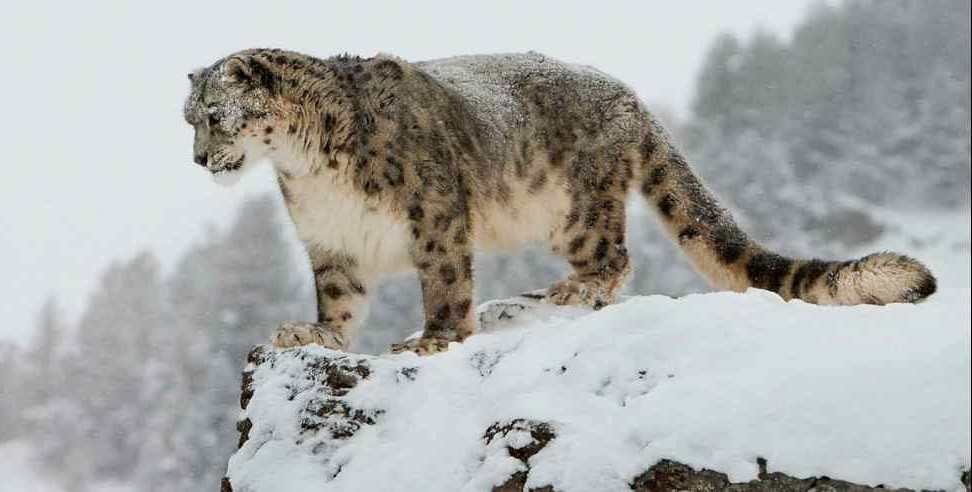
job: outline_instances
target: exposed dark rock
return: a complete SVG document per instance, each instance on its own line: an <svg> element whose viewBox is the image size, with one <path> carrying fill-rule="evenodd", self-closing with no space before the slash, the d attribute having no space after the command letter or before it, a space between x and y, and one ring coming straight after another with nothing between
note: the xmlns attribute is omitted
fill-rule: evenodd
<svg viewBox="0 0 972 492"><path fill-rule="evenodd" d="M249 438L249 433L252 428L252 422L248 417L237 422L237 430L240 434L238 444L238 448L241 448Z"/></svg>
<svg viewBox="0 0 972 492"><path fill-rule="evenodd" d="M493 488L493 492L502 492L523 491L527 481L530 467L528 460L546 446L556 435L552 427L546 423L524 419L515 419L510 421L493 423L485 432L483 438L487 445L498 439L505 439L509 434L517 432L526 432L530 434L531 440L524 445L517 447L507 444L506 448L509 455L521 461L526 466L526 471L518 471L502 484ZM548 486L533 488L529 492L553 492L553 488Z"/></svg>
<svg viewBox="0 0 972 492"><path fill-rule="evenodd" d="M262 345L258 345L253 347L247 356L247 365L242 374L240 404L241 409L246 409L253 394L253 372L257 366L263 363L269 352L269 347Z"/></svg>
<svg viewBox="0 0 972 492"><path fill-rule="evenodd" d="M686 465L670 460L663 460L650 467L647 471L637 476L630 485L633 490L639 492L665 492L674 491L697 492L715 492L719 491L734 492L839 492L890 491L906 491L911 489L891 489L879 484L874 486L862 485L825 477L795 478L779 472L766 473L766 460L759 459L758 464L760 471L757 479L742 483L731 483L726 474L706 469L696 470Z"/></svg>
<svg viewBox="0 0 972 492"><path fill-rule="evenodd" d="M319 400L315 399L308 402L305 413L300 422L301 429L305 431L315 431L326 428L330 433L332 438L339 439L348 439L363 425L374 425L378 416L383 412L379 410L366 411L353 408L343 401L336 399Z"/></svg>

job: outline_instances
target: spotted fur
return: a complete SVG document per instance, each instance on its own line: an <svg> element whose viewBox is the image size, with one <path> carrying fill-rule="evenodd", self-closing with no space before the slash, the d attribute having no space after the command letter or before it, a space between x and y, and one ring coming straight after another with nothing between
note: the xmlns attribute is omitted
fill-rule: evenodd
<svg viewBox="0 0 972 492"><path fill-rule="evenodd" d="M313 264L318 294L318 322L284 324L274 339L278 346L318 343L344 349L364 316L368 287L387 273L410 269L418 271L426 316L424 336L396 347L425 354L439 351L475 332L472 314L474 249L516 247L525 242L548 242L574 269L568 278L548 288L546 300L559 304L582 304L597 308L614 302L631 268L625 243L625 204L629 190L638 190L656 211L667 231L714 286L735 290L756 287L821 304L915 302L935 292L935 279L923 265L905 256L885 252L850 262L793 259L767 251L748 237L700 181L664 131L627 87L595 69L565 64L539 54L478 56L414 63L383 55L366 59L344 55L325 59L279 50L261 49L238 52L190 75L191 91L185 107L185 119L195 127L194 160L218 177L233 176L265 157L273 163L285 202Z"/></svg>

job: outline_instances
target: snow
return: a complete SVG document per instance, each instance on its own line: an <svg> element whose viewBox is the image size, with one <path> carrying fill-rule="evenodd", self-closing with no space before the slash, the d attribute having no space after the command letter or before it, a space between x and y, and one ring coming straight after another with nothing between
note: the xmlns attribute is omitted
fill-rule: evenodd
<svg viewBox="0 0 972 492"><path fill-rule="evenodd" d="M246 445L229 461L228 474L236 491L416 490L488 490L525 466L505 451L525 444L529 433L510 432L502 443L485 444L483 433L492 424L522 417L551 424L557 436L529 460L528 487L551 485L559 491L626 490L631 479L663 458L727 473L733 482L757 478L757 457L766 458L770 470L800 477L823 475L863 484L964 491L959 474L970 467L970 294L969 288L947 288L920 305L825 307L784 300L767 291L691 295L676 299L660 296L632 297L596 312L532 304L509 320L497 315L509 303L493 302L479 307L491 329L452 346L448 352L422 359L412 354L373 356L347 355L347 364L367 363L372 373L341 398L355 409L373 410L375 425L363 425L349 440L299 436L298 415L316 395L313 382L300 376L310 360L341 355L316 346L278 352L274 364L259 365L254 375L255 393L243 415L254 423Z"/></svg>
<svg viewBox="0 0 972 492"><path fill-rule="evenodd" d="M26 441L7 441L0 444L0 492L61 492L61 488L54 486L39 470L39 466L33 458L33 448Z"/></svg>
<svg viewBox="0 0 972 492"><path fill-rule="evenodd" d="M43 466L37 458L35 445L25 440L13 440L0 443L0 492L62 492L67 490L58 484L57 480L43 471ZM128 484L109 481L98 481L87 486L84 490L88 492L135 492L135 488Z"/></svg>

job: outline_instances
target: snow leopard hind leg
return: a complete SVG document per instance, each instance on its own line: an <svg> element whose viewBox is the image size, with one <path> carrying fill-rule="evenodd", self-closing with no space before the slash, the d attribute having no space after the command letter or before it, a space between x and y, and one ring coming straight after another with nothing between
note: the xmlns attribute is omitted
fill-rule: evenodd
<svg viewBox="0 0 972 492"><path fill-rule="evenodd" d="M632 159L602 151L598 154L580 153L568 173L579 178L571 182L571 208L561 227L553 236L553 251L565 258L573 272L565 279L554 284L546 290L545 301L553 304L587 306L596 310L614 302L632 270L625 242L626 236L625 200L632 177Z"/></svg>

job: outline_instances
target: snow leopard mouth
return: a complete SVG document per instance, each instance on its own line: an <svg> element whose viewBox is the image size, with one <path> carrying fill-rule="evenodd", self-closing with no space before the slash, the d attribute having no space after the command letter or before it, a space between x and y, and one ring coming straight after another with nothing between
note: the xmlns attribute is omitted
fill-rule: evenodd
<svg viewBox="0 0 972 492"><path fill-rule="evenodd" d="M238 160L225 164L217 169L211 168L210 170L213 175L228 173L239 170L243 165L246 156L245 154L240 156Z"/></svg>

